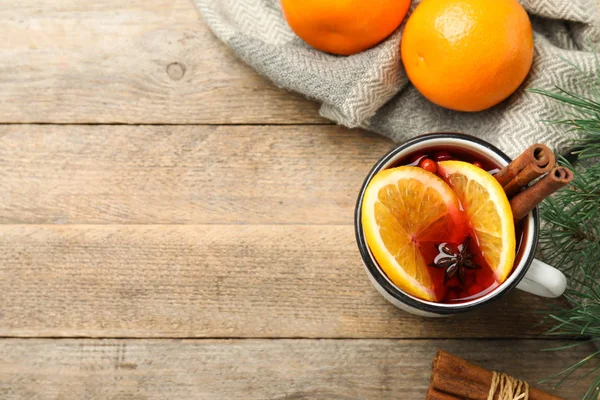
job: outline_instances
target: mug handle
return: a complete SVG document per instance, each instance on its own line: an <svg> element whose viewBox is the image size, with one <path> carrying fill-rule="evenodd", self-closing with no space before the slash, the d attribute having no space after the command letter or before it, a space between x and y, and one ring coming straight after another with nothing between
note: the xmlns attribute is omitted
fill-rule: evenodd
<svg viewBox="0 0 600 400"><path fill-rule="evenodd" d="M526 275L517 286L518 289L543 297L553 298L560 297L565 291L567 285L567 281L565 275L557 269L541 261L534 259Z"/></svg>

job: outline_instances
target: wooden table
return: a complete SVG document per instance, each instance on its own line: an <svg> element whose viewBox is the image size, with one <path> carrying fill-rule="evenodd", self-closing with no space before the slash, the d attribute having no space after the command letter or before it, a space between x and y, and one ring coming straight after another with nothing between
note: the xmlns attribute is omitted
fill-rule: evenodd
<svg viewBox="0 0 600 400"><path fill-rule="evenodd" d="M0 242L0 399L136 399L424 399L435 349L442 348L479 363L536 382L586 355L587 346L560 353L540 352L559 343L538 338L538 314L549 302L517 291L485 310L449 319L435 320L415 317L393 308L369 285L353 237L352 215L357 191L370 166L394 144L371 133L334 126L318 115L318 105L265 82L213 37L190 2L183 0L3 0L0 5ZM588 381L573 383L557 392L572 400L583 393Z"/></svg>

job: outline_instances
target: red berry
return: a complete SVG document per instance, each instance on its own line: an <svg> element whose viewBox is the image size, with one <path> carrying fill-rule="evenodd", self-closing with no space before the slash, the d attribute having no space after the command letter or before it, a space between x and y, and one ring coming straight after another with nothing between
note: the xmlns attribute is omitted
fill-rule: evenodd
<svg viewBox="0 0 600 400"><path fill-rule="evenodd" d="M476 278L477 284L484 287L488 287L492 285L495 281L494 275L490 276L485 274L478 274Z"/></svg>
<svg viewBox="0 0 600 400"><path fill-rule="evenodd" d="M476 283L476 278L474 274L467 274L465 281L465 285L468 287Z"/></svg>
<svg viewBox="0 0 600 400"><path fill-rule="evenodd" d="M441 161L450 160L453 158L451 154L447 151L438 151L433 154L433 159L434 157L435 161Z"/></svg>
<svg viewBox="0 0 600 400"><path fill-rule="evenodd" d="M461 286L461 285L457 277L455 276L451 278L446 282L445 286L449 288L457 288Z"/></svg>
<svg viewBox="0 0 600 400"><path fill-rule="evenodd" d="M467 292L469 296L474 296L480 293L484 290L484 288L478 284L474 284L469 287Z"/></svg>
<svg viewBox="0 0 600 400"><path fill-rule="evenodd" d="M420 162L428 156L422 153L417 153L413 155L408 159L408 163L405 165L410 165L415 166L419 165Z"/></svg>
<svg viewBox="0 0 600 400"><path fill-rule="evenodd" d="M475 166L481 168L483 168L483 165L478 161L476 161L472 163Z"/></svg>
<svg viewBox="0 0 600 400"><path fill-rule="evenodd" d="M446 300L449 301L457 300L458 299L458 295L456 291L452 290L450 290L446 295Z"/></svg>
<svg viewBox="0 0 600 400"><path fill-rule="evenodd" d="M435 174L437 171L437 163L434 161L428 158L424 159L425 160L420 161L419 166L424 169L430 172Z"/></svg>

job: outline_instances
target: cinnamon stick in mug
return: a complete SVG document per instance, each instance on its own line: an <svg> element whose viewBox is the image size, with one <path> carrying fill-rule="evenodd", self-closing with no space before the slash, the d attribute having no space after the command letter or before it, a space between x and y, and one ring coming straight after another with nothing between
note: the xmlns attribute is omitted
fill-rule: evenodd
<svg viewBox="0 0 600 400"><path fill-rule="evenodd" d="M509 198L519 192L522 188L527 186L530 182L547 173L554 167L556 160L554 153L545 145L541 144L534 144L527 149L507 166L500 170L495 176L498 181L503 187L506 193Z"/></svg>
<svg viewBox="0 0 600 400"><path fill-rule="evenodd" d="M518 221L522 219L546 198L558 190L569 184L573 179L573 173L566 167L559 166L555 168L543 178L530 187L519 193L510 200L514 220Z"/></svg>

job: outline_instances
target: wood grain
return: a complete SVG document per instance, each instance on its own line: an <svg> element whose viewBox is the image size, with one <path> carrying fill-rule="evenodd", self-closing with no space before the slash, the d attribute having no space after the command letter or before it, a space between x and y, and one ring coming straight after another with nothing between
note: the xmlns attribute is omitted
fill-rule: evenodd
<svg viewBox="0 0 600 400"><path fill-rule="evenodd" d="M225 337L392 338L494 338L531 337L542 330L531 330L541 317L538 313L549 305L547 300L516 291L487 308L448 319L423 319L398 310L383 299L371 286L363 269L351 226L263 225L144 225L130 226L108 225L0 225L0 336L45 337L49 336L136 337Z"/></svg>
<svg viewBox="0 0 600 400"><path fill-rule="evenodd" d="M352 216L356 193L371 165L392 146L390 142L363 132L331 126L208 126L212 124L330 124L318 115L318 105L298 95L284 92L257 75L212 35L189 0L96 0L0 1L0 123L103 124L199 124L203 126L62 126L44 125L0 126L0 325L0 398L9 400L82 399L152 400L173 399L422 399L427 389L431 359L439 347L475 362L534 382L590 354L586 345L560 354L538 351L561 342L527 340L542 329L532 330L547 302L517 291L484 310L444 320L423 319L403 313L385 302L367 281L353 237ZM585 382L573 382L557 393L567 398L579 398L587 386ZM143 338L139 339L58 339L83 336ZM339 338L335 340L278 340L274 338ZM214 338L266 338L243 340L218 340ZM474 340L427 340L454 337Z"/></svg>
<svg viewBox="0 0 600 400"><path fill-rule="evenodd" d="M329 123L318 115L318 105L300 96L280 90L260 77L235 57L232 52L212 35L190 0L132 0L128 1L98 0L92 3L82 0L0 1L0 25L2 29L0 54L0 123L248 123L276 123L285 124L308 123Z"/></svg>
<svg viewBox="0 0 600 400"><path fill-rule="evenodd" d="M506 372L538 386L536 382L585 357L588 346L558 353L540 352L548 345L546 341L471 341L341 340L234 340L225 341L205 340L1 340L0 345L0 397L4 400L77 400L81 399L94 400L115 399L128 400L199 399L367 399L371 400L386 399L423 400L428 387L432 359L437 348L442 348L490 369ZM554 393L568 399L580 399L591 380L574 381ZM541 388L551 391L546 385Z"/></svg>
<svg viewBox="0 0 600 400"><path fill-rule="evenodd" d="M83 224L117 223L128 224L352 224L356 197L364 179L374 163L393 146L391 142L375 135L333 126L104 126L0 125L0 223L36 223Z"/></svg>

